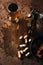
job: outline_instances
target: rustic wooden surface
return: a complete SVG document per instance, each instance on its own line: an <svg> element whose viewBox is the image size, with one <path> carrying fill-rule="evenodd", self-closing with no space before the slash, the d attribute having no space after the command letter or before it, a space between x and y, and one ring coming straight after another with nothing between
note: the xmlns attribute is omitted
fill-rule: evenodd
<svg viewBox="0 0 43 65"><path fill-rule="evenodd" d="M13 23L11 21L10 22L8 18L9 16L8 9L8 5L13 2L18 4L18 8L19 6L18 10L20 11L21 15L20 14L21 18L23 15L23 17L27 15L30 11L31 3L33 1L29 0L0 0L0 65L43 65L43 63L41 63L37 61L35 60L37 59L26 59L22 61L19 59L18 60L17 53L18 48L17 48L19 43L19 39L18 39L20 35L23 35L27 34L26 29L27 31L27 26L26 28L28 21L22 20L21 20L19 24ZM25 33L24 34L24 32L25 32Z"/></svg>

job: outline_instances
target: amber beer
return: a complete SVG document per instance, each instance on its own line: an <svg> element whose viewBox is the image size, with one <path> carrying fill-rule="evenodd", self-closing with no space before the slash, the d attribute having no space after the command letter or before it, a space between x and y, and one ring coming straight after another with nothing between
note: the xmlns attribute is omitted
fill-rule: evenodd
<svg viewBox="0 0 43 65"><path fill-rule="evenodd" d="M9 14L11 18L11 21L15 21L18 22L19 20L18 19L19 15L19 11L18 10L17 12L18 8L17 4L13 3L11 3L8 7Z"/></svg>
<svg viewBox="0 0 43 65"><path fill-rule="evenodd" d="M18 11L16 12L12 13L14 12L10 13L10 15L12 18L13 19L17 18L18 16L19 18L19 12Z"/></svg>

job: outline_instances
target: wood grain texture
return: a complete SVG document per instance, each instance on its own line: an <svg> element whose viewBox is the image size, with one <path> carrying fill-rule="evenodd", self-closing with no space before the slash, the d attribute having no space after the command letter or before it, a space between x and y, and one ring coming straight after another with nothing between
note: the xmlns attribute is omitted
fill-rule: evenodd
<svg viewBox="0 0 43 65"><path fill-rule="evenodd" d="M22 61L18 59L17 54L18 48L17 48L19 43L19 39L18 39L20 35L24 35L28 33L26 32L27 30L27 23L30 21L26 21L23 19L18 23L20 24L12 23L13 22L9 21L8 17L9 17L8 9L8 5L13 2L18 4L18 10L19 10L21 15L19 16L23 18L24 17L30 12L31 2L33 1L29 0L0 0L0 32L1 30L0 35L0 41L1 39L0 44L0 65L41 65L41 63L37 62L36 59L27 59L23 60L23 63ZM19 26L19 29L16 28ZM10 24L10 25L9 26L9 24ZM3 42L2 43L2 41L3 41ZM43 64L42 63L42 65L43 65Z"/></svg>

